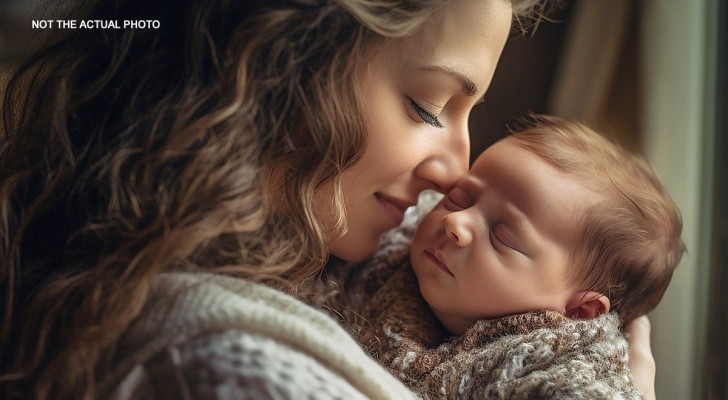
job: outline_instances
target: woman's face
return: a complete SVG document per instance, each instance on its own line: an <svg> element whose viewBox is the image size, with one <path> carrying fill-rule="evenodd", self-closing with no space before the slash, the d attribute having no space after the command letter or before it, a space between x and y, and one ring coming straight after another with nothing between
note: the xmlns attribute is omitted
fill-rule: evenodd
<svg viewBox="0 0 728 400"><path fill-rule="evenodd" d="M448 6L443 16L435 18L418 32L406 38L388 41L377 52L360 80L364 119L368 135L368 145L360 161L341 176L345 200L348 232L332 242L332 251L337 257L352 261L362 260L375 251L381 233L400 225L405 208L415 204L418 194L425 189L434 189L445 193L468 168L469 146L468 116L473 106L481 99L489 85L510 30L511 20L510 2L502 0L479 1L459 0ZM319 204L330 204L330 199L322 198Z"/></svg>

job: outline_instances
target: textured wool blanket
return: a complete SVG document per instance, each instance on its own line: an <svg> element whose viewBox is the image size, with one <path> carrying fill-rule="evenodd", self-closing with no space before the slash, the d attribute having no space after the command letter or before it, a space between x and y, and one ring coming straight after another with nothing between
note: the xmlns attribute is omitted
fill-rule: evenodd
<svg viewBox="0 0 728 400"><path fill-rule="evenodd" d="M478 322L459 337L451 336L439 322L419 293L416 278L409 264L409 246L414 226L406 225L385 235L375 259L362 265L344 266L329 269L324 280L325 306L340 319L347 330L380 362L423 398L467 399L641 399L641 394L635 389L628 367L628 349L616 314L610 313L591 320L574 320L554 311L538 311Z"/></svg>

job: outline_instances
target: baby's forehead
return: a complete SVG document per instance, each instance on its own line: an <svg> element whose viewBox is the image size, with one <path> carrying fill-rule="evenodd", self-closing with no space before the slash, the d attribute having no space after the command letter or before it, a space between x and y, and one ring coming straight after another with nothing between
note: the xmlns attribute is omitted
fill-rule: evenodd
<svg viewBox="0 0 728 400"><path fill-rule="evenodd" d="M463 178L470 176L477 178L488 174L493 162L497 163L499 167L514 170L536 173L545 169L560 175L561 179L571 181L593 192L597 189L589 181L588 176L581 171L575 170L571 171L550 159L549 155L534 149L513 135L508 135L493 144L481 152L473 162L468 172Z"/></svg>
<svg viewBox="0 0 728 400"><path fill-rule="evenodd" d="M472 195L479 197L488 196L495 190L499 203L512 203L518 208L527 213L540 216L548 215L547 220L559 221L564 229L564 234L570 234L572 229L576 229L575 219L581 219L586 212L587 207L603 200L604 196L598 193L576 174L570 173L554 166L536 152L521 144L518 140L508 136L492 145L477 157L470 170L452 190L470 190Z"/></svg>
<svg viewBox="0 0 728 400"><path fill-rule="evenodd" d="M487 175L494 168L500 169L505 168L514 170L519 169L523 169L527 166L531 168L540 168L548 164L539 156L535 152L524 146L511 136L508 136L499 140L487 148L478 155L472 164L467 174L463 178L470 176L479 177Z"/></svg>

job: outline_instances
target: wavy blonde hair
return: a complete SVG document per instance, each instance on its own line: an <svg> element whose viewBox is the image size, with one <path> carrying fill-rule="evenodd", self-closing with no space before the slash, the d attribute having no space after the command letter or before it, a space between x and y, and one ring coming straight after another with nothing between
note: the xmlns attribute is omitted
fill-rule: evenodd
<svg viewBox="0 0 728 400"><path fill-rule="evenodd" d="M528 125L511 136L517 143L540 157L557 169L575 179L600 197L600 201L589 207L578 223L570 240L573 251L569 260L569 273L573 282L580 285L580 290L593 291L608 296L612 310L618 312L624 324L654 309L660 301L685 250L681 237L682 221L680 213L656 173L642 157L627 151L584 125L555 117L532 115Z"/></svg>
<svg viewBox="0 0 728 400"><path fill-rule="evenodd" d="M107 363L108 351L143 307L152 279L160 272L179 269L215 271L267 282L292 292L301 292L327 261L329 238L345 230L339 174L357 161L367 142L357 94L358 75L381 40L411 34L448 4L440 0L378 1L373 0L205 1L136 3L130 0L81 1L71 11L73 19L157 19L161 30L79 30L62 32L22 65L8 83L3 104L4 135L0 144L0 383L1 398L94 398L96 381ZM318 220L313 211L313 197L324 184L334 182L332 206L339 216L333 231Z"/></svg>

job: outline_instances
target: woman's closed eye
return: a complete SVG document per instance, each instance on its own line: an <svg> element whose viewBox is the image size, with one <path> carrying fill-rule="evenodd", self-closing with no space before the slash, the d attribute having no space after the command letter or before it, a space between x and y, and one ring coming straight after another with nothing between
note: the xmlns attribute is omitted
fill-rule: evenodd
<svg viewBox="0 0 728 400"><path fill-rule="evenodd" d="M422 120L424 122L430 125L434 126L438 128L442 128L444 127L437 117L427 111L416 102L410 98L410 105L415 112Z"/></svg>

